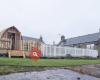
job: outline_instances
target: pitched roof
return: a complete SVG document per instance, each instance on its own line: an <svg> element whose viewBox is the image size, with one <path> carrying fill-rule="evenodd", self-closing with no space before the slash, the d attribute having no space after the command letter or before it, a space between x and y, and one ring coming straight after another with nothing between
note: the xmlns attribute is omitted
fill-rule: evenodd
<svg viewBox="0 0 100 80"><path fill-rule="evenodd" d="M45 44L45 42L44 41L40 41L40 39L36 38L34 38L26 36L22 36L23 38L23 40L29 41L27 40L39 41Z"/></svg>
<svg viewBox="0 0 100 80"><path fill-rule="evenodd" d="M0 32L0 39L2 36L8 29L13 28L17 30L19 33L19 31L15 26L11 26L11 27L5 29Z"/></svg>
<svg viewBox="0 0 100 80"><path fill-rule="evenodd" d="M26 36L22 36L23 38L23 40L39 40L39 39Z"/></svg>
<svg viewBox="0 0 100 80"><path fill-rule="evenodd" d="M100 37L100 33L98 32L99 33L90 34L82 36L72 38L66 39L66 43L65 41L64 45L70 45L83 43L88 43L98 41Z"/></svg>

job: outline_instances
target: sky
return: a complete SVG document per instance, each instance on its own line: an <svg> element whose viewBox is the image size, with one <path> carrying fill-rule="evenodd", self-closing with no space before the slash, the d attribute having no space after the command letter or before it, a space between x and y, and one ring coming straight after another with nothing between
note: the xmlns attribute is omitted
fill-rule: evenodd
<svg viewBox="0 0 100 80"><path fill-rule="evenodd" d="M12 26L16 26L22 34L23 35L32 37L37 38L39 38L41 34L42 35L44 42L48 44L52 44L55 40L56 45L60 40L61 35L63 35L67 38L69 38L84 35L99 32L100 24L100 0L0 0L0 31L4 29Z"/></svg>

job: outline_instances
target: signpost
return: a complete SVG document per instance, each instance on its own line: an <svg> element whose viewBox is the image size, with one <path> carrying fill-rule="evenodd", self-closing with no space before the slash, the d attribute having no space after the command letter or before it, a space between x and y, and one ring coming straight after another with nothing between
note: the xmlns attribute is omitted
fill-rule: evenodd
<svg viewBox="0 0 100 80"><path fill-rule="evenodd" d="M29 57L30 55L30 58L37 62L42 56L41 51L42 50L40 50L36 47L34 47L30 52Z"/></svg>

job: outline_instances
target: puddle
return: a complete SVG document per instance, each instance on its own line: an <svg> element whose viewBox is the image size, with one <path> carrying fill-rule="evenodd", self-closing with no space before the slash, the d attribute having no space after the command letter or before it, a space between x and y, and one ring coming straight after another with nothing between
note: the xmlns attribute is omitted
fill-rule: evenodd
<svg viewBox="0 0 100 80"><path fill-rule="evenodd" d="M70 70L62 69L52 69L54 70L49 70L38 72L31 72L17 73L12 74L8 75L0 76L0 80L100 80L100 78L97 78L87 75L80 74L76 72Z"/></svg>

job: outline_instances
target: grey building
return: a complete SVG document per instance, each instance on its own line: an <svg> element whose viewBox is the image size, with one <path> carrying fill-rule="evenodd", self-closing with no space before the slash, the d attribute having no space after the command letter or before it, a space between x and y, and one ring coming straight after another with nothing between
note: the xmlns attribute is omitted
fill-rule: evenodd
<svg viewBox="0 0 100 80"><path fill-rule="evenodd" d="M85 48L98 50L99 56L100 58L100 32L95 33L82 36L75 37L66 39L65 40L65 36L61 36L61 40L58 45L59 46L67 46L81 48Z"/></svg>
<svg viewBox="0 0 100 80"><path fill-rule="evenodd" d="M23 42L22 40L23 44L23 48L22 49L26 51L28 51L32 50L32 47L36 46L34 47L38 46L38 47L44 44L45 44L42 38L42 36L39 37L41 38L34 38L25 36L21 36L23 37Z"/></svg>

